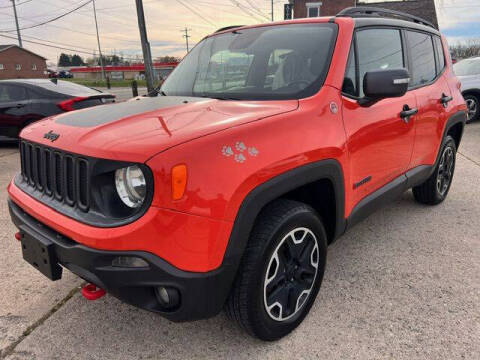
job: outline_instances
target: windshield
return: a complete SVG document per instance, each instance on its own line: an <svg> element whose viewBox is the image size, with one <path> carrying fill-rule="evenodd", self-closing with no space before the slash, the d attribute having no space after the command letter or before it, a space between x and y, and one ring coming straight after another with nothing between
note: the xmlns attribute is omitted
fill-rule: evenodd
<svg viewBox="0 0 480 360"><path fill-rule="evenodd" d="M313 95L321 88L328 71L336 37L337 25L329 23L315 24L295 24L254 28L235 31L206 38L193 49L167 79L161 89L165 96L186 96L250 100L297 99Z"/></svg>
<svg viewBox="0 0 480 360"><path fill-rule="evenodd" d="M454 67L454 73L458 76L479 75L480 75L480 58L475 58L477 59L468 59L462 60L455 64L454 63L453 69Z"/></svg>

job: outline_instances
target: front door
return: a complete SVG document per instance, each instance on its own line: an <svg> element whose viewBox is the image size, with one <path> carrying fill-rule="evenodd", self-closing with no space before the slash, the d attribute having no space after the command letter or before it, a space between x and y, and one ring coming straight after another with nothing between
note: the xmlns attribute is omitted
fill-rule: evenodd
<svg viewBox="0 0 480 360"><path fill-rule="evenodd" d="M352 48L343 89L343 115L347 139L347 143L350 160L350 189L352 196L349 202L352 208L366 196L400 176L407 171L412 153L414 141L414 116L407 118L402 118L400 114L404 110L417 108L416 98L413 92L407 92L403 97L386 99L380 101L370 106L361 106L357 100L364 97L362 85L365 74L373 70L406 68L407 63L402 44L402 36L400 30L384 28L374 29L357 30L355 38L356 43Z"/></svg>

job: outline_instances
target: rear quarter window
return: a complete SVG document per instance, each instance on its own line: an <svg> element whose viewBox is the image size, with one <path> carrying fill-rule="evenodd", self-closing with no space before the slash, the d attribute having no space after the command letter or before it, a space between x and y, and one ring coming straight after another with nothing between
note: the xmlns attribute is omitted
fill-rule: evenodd
<svg viewBox="0 0 480 360"><path fill-rule="evenodd" d="M3 102L20 101L27 100L28 96L26 90L22 86L14 85L10 85L0 84L0 103Z"/></svg>
<svg viewBox="0 0 480 360"><path fill-rule="evenodd" d="M97 95L102 92L97 90L84 86L66 81L58 81L56 85L54 82L48 81L40 83L36 83L35 85L43 89L63 94L69 96L90 96Z"/></svg>
<svg viewBox="0 0 480 360"><path fill-rule="evenodd" d="M407 44L411 57L412 67L410 70L412 79L410 85L414 87L425 85L433 81L437 76L435 59L435 55L432 37L431 35L424 33L412 31L406 31L407 35Z"/></svg>

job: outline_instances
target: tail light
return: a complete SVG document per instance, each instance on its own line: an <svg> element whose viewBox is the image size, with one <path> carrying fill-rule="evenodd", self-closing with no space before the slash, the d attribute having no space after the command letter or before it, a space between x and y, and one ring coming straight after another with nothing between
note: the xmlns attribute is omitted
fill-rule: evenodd
<svg viewBox="0 0 480 360"><path fill-rule="evenodd" d="M89 98L87 97L74 97L76 98L69 99L65 101L58 103L57 106L61 109L68 112L69 111L74 111L75 109L73 108L74 104L85 100Z"/></svg>

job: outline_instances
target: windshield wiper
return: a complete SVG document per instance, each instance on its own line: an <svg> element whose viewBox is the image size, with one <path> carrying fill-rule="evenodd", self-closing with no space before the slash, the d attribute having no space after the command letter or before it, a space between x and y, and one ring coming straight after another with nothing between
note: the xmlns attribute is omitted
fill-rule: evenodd
<svg viewBox="0 0 480 360"><path fill-rule="evenodd" d="M228 96L212 96L211 98L219 100L242 100L242 99L234 97Z"/></svg>

